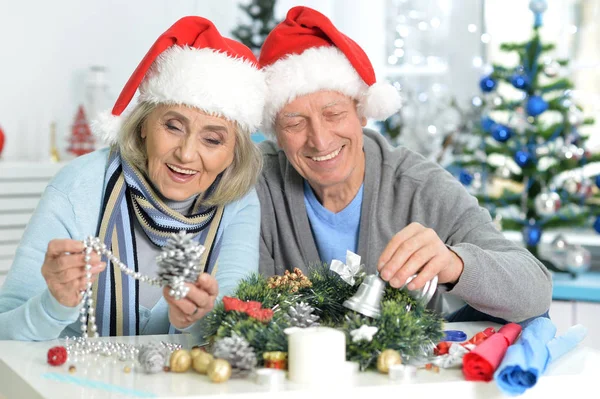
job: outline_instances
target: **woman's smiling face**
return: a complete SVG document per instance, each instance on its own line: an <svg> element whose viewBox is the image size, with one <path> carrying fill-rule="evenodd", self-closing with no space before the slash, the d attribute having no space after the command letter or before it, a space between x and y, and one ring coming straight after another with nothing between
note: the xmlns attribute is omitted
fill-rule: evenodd
<svg viewBox="0 0 600 399"><path fill-rule="evenodd" d="M209 115L198 109L180 105L160 105L151 113L143 124L141 134L146 147L148 176L153 185L166 198L176 201L182 201L205 191L215 180L233 161L236 142L236 127L234 123L221 117Z"/></svg>

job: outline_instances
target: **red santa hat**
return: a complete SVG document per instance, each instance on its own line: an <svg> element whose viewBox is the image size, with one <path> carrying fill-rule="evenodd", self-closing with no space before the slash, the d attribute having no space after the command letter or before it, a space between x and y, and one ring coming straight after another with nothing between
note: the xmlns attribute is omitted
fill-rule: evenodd
<svg viewBox="0 0 600 399"><path fill-rule="evenodd" d="M377 82L373 68L366 54L358 44L338 30L326 16L310 8L299 6L289 10L285 20L276 26L266 38L260 53L259 64L264 71L268 90L264 113L263 128L272 132L273 123L278 112L287 104L297 97L322 90L337 91L357 100L361 116L383 120L397 112L401 105L400 96L397 90L387 82Z"/></svg>
<svg viewBox="0 0 600 399"><path fill-rule="evenodd" d="M179 20L157 39L124 86L111 112L103 113L92 126L95 133L103 137L106 142L113 143L117 142L122 120L121 115L139 88L139 101L160 104L186 105L195 107L213 115L218 115L235 122L250 131L256 130L261 122L266 90L263 73L259 70L257 60L250 49L241 43L221 36L212 22L204 18L189 16Z"/></svg>

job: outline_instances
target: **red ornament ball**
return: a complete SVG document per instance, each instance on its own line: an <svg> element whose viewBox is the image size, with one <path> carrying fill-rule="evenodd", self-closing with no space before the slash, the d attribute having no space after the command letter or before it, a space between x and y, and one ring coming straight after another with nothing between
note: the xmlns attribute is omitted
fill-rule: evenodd
<svg viewBox="0 0 600 399"><path fill-rule="evenodd" d="M47 360L48 364L55 366L59 366L65 363L67 359L67 352L65 346L56 346L48 349Z"/></svg>

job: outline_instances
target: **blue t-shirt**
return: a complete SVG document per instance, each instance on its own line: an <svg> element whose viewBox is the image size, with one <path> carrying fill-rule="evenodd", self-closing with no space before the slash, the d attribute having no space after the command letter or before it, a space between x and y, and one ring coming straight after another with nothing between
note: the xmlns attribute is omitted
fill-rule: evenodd
<svg viewBox="0 0 600 399"><path fill-rule="evenodd" d="M324 262L330 264L333 259L337 259L345 263L346 259L346 251L349 250L355 253L357 252L363 191L363 186L362 184L357 194L347 207L337 213L332 212L321 205L308 183L304 180L304 200L313 235L315 239L320 258Z"/></svg>

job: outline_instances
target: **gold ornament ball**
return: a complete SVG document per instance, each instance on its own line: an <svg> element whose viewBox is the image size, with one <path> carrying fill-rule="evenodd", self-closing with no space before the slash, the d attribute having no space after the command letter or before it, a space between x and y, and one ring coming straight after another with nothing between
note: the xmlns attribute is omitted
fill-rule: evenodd
<svg viewBox="0 0 600 399"><path fill-rule="evenodd" d="M205 351L203 351L203 350L198 347L195 347L190 350L190 354L192 358L192 360L197 356Z"/></svg>
<svg viewBox="0 0 600 399"><path fill-rule="evenodd" d="M209 365L214 359L213 355L203 351L201 351L195 355L196 356L192 355L192 366L195 371L201 374L207 374L207 372Z"/></svg>
<svg viewBox="0 0 600 399"><path fill-rule="evenodd" d="M390 366L402 363L401 356L399 352L395 350L391 349L385 349L378 357L377 364L377 368L381 373L388 374Z"/></svg>
<svg viewBox="0 0 600 399"><path fill-rule="evenodd" d="M187 371L191 366L192 362L192 358L190 354L187 350L180 349L175 351L171 354L170 361L170 370L173 372L177 372L179 373Z"/></svg>
<svg viewBox="0 0 600 399"><path fill-rule="evenodd" d="M207 371L208 376L212 382L219 383L227 381L230 377L232 372L231 366L229 362L223 359L214 359L209 365Z"/></svg>

